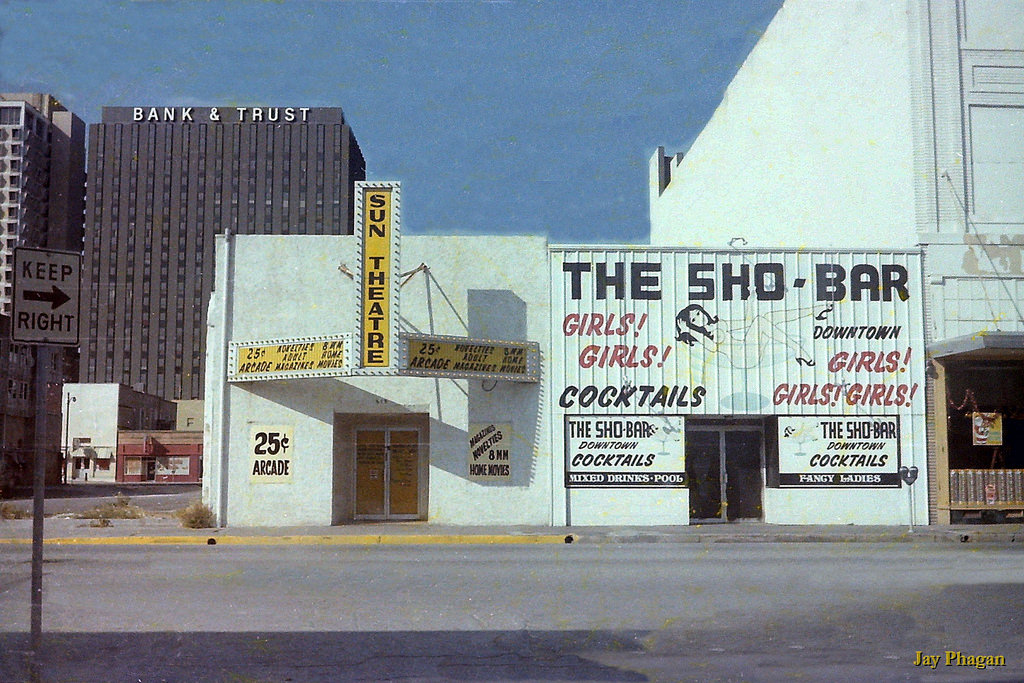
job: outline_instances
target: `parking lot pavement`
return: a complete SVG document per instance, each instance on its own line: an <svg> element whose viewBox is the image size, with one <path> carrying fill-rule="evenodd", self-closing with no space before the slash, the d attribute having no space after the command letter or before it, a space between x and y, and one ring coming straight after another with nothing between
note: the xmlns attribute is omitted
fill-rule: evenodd
<svg viewBox="0 0 1024 683"><path fill-rule="evenodd" d="M188 503L201 497L201 484L192 484L105 483L75 483L45 487L44 508L46 516L79 513L114 499L118 494L128 496L132 504L148 512L170 512L185 507ZM31 489L21 488L14 491L13 497L4 501L17 508L32 511L33 493Z"/></svg>

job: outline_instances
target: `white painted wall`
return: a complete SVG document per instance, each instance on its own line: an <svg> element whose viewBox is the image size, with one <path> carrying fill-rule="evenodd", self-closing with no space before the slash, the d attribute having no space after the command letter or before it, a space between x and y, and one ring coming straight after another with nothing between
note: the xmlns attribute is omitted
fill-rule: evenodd
<svg viewBox="0 0 1024 683"><path fill-rule="evenodd" d="M240 341L335 334L355 331L357 316L355 284L344 272L356 269L357 240L350 236L238 236L233 239L233 260L229 266L226 239L217 238L217 281L210 308L207 377L204 500L220 514L221 523L232 526L329 525L332 519L334 413L426 413L430 415L429 521L442 524L551 524L551 456L547 439L547 417L540 384L520 384L392 376L289 380L225 385L223 378L224 328L231 340ZM546 240L532 237L403 237L400 269L405 273L424 263L430 271L412 274L401 291L402 329L422 333L537 341L546 349L549 320ZM295 475L290 483L250 484L247 456L252 425L294 425ZM488 421L512 423L512 482L472 482L468 477L468 424ZM231 298L226 312L223 294L230 286Z"/></svg>
<svg viewBox="0 0 1024 683"><path fill-rule="evenodd" d="M926 244L927 284L931 303L928 319L928 339L943 340L990 332L1024 332L1024 234L1003 235L1004 241L1000 243L998 235L930 235Z"/></svg>
<svg viewBox="0 0 1024 683"><path fill-rule="evenodd" d="M927 478L924 474L924 451L919 451L916 462L922 474L912 487L904 486L898 489L870 490L806 490L770 488L765 490L765 522L773 524L846 524L869 525L928 525L928 503ZM908 466L913 463L903 461Z"/></svg>
<svg viewBox="0 0 1024 683"><path fill-rule="evenodd" d="M660 150L651 161L650 213L652 244L712 247L746 246L906 248L915 245L911 69L907 0L861 2L825 0L789 0L784 4L735 77L713 117L682 158L669 161L671 181L659 196Z"/></svg>
<svg viewBox="0 0 1024 683"><path fill-rule="evenodd" d="M117 433L120 385L113 383L97 384L70 383L63 385L62 398L61 449L66 455L67 481L80 474L79 479L85 482L85 473L76 473L73 467L75 457L89 457L91 465L88 469L88 481L114 481L116 474ZM110 465L107 471L95 469L93 458L110 459ZM75 439L90 438L90 443L75 449L73 444Z"/></svg>
<svg viewBox="0 0 1024 683"><path fill-rule="evenodd" d="M915 114L918 119L920 162L916 176L919 198L918 226L925 251L925 274L931 304L928 310L927 339L939 341L985 332L1024 332L1024 199L1024 31L1020 17L1024 15L1022 0L964 0L958 8L952 3L934 3L919 20L922 91Z"/></svg>
<svg viewBox="0 0 1024 683"><path fill-rule="evenodd" d="M113 452L117 444L117 423L120 385L113 383L94 384L80 383L68 383L63 386L62 406L67 409L62 427L62 444L70 445L75 438L90 438L92 447Z"/></svg>

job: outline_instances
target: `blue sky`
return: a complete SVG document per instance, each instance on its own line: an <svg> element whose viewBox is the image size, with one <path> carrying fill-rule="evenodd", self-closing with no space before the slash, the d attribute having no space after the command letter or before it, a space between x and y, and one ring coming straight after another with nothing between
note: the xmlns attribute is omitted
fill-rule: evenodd
<svg viewBox="0 0 1024 683"><path fill-rule="evenodd" d="M102 2L89 0L0 2L0 92L50 92L88 123L98 122L102 106L342 106L366 158L368 178L403 182L403 231L409 234L542 234L555 243L645 243L648 235L648 161L659 144L674 152L687 148L719 104L725 88L778 9L781 0L679 0L668 2L338 2L318 1Z"/></svg>

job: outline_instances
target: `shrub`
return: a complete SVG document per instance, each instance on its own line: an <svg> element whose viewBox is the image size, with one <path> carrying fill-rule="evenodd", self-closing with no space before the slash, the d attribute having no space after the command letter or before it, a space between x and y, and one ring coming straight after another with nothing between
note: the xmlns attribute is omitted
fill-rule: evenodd
<svg viewBox="0 0 1024 683"><path fill-rule="evenodd" d="M32 518L32 513L9 502L0 503L0 518L5 520L24 519Z"/></svg>
<svg viewBox="0 0 1024 683"><path fill-rule="evenodd" d="M178 511L176 515L179 519L184 527L189 528L211 528L215 526L215 516L211 508L203 503L201 500L195 500L186 507Z"/></svg>
<svg viewBox="0 0 1024 683"><path fill-rule="evenodd" d="M76 517L82 519L138 519L145 516L145 512L139 507L130 503L130 498L124 494L118 493L112 502L107 502L90 509L77 514Z"/></svg>

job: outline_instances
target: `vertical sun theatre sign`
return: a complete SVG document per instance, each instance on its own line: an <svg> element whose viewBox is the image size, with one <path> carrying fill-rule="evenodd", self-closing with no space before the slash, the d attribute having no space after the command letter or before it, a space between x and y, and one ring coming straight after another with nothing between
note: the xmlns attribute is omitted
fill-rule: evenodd
<svg viewBox="0 0 1024 683"><path fill-rule="evenodd" d="M358 274L359 298L359 367L383 373L393 368L398 354L398 296L400 184L396 182L356 182L356 210L355 231L361 249Z"/></svg>

